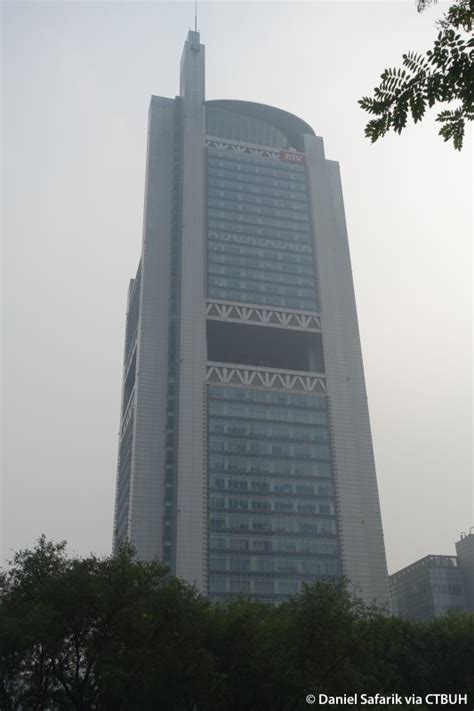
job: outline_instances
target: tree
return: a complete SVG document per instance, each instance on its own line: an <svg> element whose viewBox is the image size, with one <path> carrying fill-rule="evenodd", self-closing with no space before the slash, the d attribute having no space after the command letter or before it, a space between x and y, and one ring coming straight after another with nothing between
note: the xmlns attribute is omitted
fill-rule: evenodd
<svg viewBox="0 0 474 711"><path fill-rule="evenodd" d="M400 133L406 127L408 115L417 123L422 119L427 109L439 103L454 107L442 110L435 119L442 124L439 133L445 141L452 140L456 151L462 148L466 122L474 120L474 40L472 33L474 18L474 0L456 0L438 23L439 33L432 49L424 55L410 51L403 55L402 68L387 69L382 73L380 85L374 89L373 97L364 97L358 102L364 110L377 117L369 121L364 134L374 142L391 130Z"/></svg>
<svg viewBox="0 0 474 711"><path fill-rule="evenodd" d="M80 710L107 709L119 710L167 708L171 711L189 711L212 694L212 657L206 648L209 603L191 586L168 575L166 567L160 564L134 561L132 549L124 546L115 557L100 558L93 555L83 559L66 557L65 543L53 544L42 536L35 548L17 553L8 572L2 573L0 580L0 708L4 711L70 709Z"/></svg>
<svg viewBox="0 0 474 711"><path fill-rule="evenodd" d="M451 615L421 625L389 617L354 597L343 582L305 585L302 593L275 607L241 598L224 603L210 603L191 586L169 574L163 564L135 561L131 547L123 547L115 557L67 557L65 543L50 543L42 536L33 550L17 552L9 570L0 574L0 708L4 711L202 711L263 711L303 711L308 694L396 693L423 697L429 693L474 693L474 615Z"/></svg>

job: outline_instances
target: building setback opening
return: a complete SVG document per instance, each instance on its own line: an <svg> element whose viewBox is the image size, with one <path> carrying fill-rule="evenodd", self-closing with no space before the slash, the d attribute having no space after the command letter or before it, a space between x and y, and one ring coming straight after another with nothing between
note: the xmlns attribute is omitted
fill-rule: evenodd
<svg viewBox="0 0 474 711"><path fill-rule="evenodd" d="M207 348L209 361L266 367L287 370L296 370L320 373L324 373L324 361L321 334L294 330L207 320Z"/></svg>

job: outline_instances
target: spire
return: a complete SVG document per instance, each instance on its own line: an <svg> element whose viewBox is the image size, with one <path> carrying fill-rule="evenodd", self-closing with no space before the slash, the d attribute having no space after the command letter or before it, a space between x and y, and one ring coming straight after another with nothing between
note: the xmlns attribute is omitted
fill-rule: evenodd
<svg viewBox="0 0 474 711"><path fill-rule="evenodd" d="M199 51L200 43L200 38L198 28L198 0L194 0L194 30L190 29L188 35L188 41L190 42L190 46L192 51Z"/></svg>
<svg viewBox="0 0 474 711"><path fill-rule="evenodd" d="M184 47L181 59L180 74L180 96L185 96L189 97L196 92L201 97L200 101L204 101L204 46L200 42L200 34L198 30L190 29ZM195 15L195 23L197 27L197 15Z"/></svg>

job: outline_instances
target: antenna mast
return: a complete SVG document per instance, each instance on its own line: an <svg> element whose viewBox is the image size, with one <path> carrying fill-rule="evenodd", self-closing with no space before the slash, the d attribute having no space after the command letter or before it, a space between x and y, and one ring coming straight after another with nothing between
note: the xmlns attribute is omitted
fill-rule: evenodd
<svg viewBox="0 0 474 711"><path fill-rule="evenodd" d="M197 0L195 0L195 31L197 34L197 26L198 28L197 21Z"/></svg>

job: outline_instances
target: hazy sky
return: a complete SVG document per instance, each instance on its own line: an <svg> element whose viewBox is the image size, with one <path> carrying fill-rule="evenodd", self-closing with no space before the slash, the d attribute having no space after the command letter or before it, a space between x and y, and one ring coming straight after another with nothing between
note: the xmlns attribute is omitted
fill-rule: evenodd
<svg viewBox="0 0 474 711"><path fill-rule="evenodd" d="M195 10L189 2L8 2L3 4L3 262L4 276L3 405L3 557L32 543L42 532L54 539L67 539L72 551L109 553L111 546L127 282L135 272L140 250L144 183L147 109L151 94L173 97L178 93L179 58ZM459 533L474 524L471 464L471 250L472 140L460 155L440 140L433 118L373 146L362 135L366 119L356 100L371 91L385 67L398 64L404 50L427 50L435 33L434 22L448 5L444 2L418 16L414 0L403 2L199 3L199 26L207 54L207 98L236 98L276 105L302 117L325 139L326 157L340 161L388 559L390 573L428 553L452 553Z"/></svg>

